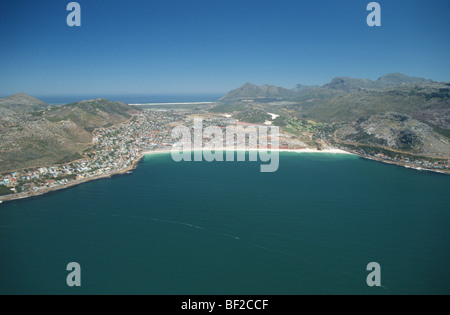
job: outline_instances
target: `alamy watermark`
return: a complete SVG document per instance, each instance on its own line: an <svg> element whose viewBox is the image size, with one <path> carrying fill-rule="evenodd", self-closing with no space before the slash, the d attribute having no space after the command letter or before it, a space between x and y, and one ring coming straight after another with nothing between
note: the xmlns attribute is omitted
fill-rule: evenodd
<svg viewBox="0 0 450 315"><path fill-rule="evenodd" d="M379 263L376 262L372 262L367 265L367 271L371 271L367 277L366 281L368 286L371 287L382 287L381 282L381 267Z"/></svg>
<svg viewBox="0 0 450 315"><path fill-rule="evenodd" d="M258 156L261 163L268 163L261 165L261 172L276 172L279 167L279 127L273 126L236 126L234 125L225 127L211 126L203 128L203 119L194 119L194 123L193 128L182 126L175 127L172 131L172 139L180 140L173 145L171 152L174 161L199 162L205 161L210 162L216 161L221 162L225 161L230 162L245 162L248 153L249 161L258 162Z"/></svg>
<svg viewBox="0 0 450 315"><path fill-rule="evenodd" d="M67 17L66 22L68 26L73 27L75 26L80 27L81 25L81 7L79 3L75 2L69 2L66 8L67 11L71 11L71 13L69 13Z"/></svg>
<svg viewBox="0 0 450 315"><path fill-rule="evenodd" d="M70 271L66 279L66 282L69 287L81 287L81 267L79 263L75 262L72 262L67 265L66 271Z"/></svg>
<svg viewBox="0 0 450 315"><path fill-rule="evenodd" d="M80 27L81 25L81 5L77 2L69 2L66 8L67 11L72 11L68 15L66 21L68 26L73 27L75 26ZM373 27L375 26L380 27L381 25L381 5L377 2L370 2L366 8L367 11L371 11L367 17L366 21L368 26Z"/></svg>
<svg viewBox="0 0 450 315"><path fill-rule="evenodd" d="M371 11L371 12L367 17L366 21L368 26L372 27L377 26L377 27L381 27L381 7L379 3L377 2L370 2L367 6L367 11Z"/></svg>

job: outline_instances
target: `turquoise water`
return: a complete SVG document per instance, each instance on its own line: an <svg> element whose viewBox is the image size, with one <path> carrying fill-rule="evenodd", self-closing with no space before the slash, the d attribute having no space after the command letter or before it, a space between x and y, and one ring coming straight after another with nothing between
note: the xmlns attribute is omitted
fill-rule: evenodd
<svg viewBox="0 0 450 315"><path fill-rule="evenodd" d="M93 293L110 294L120 293L167 294L422 294L450 293L450 177L433 173L419 172L344 155L282 153L278 173L259 173L260 163L174 163L168 155L148 155L133 174L93 182L33 199L0 204L0 293L81 294ZM383 288L368 288L366 265L371 262L381 263ZM82 288L69 288L66 284L68 262L79 262L82 269Z"/></svg>

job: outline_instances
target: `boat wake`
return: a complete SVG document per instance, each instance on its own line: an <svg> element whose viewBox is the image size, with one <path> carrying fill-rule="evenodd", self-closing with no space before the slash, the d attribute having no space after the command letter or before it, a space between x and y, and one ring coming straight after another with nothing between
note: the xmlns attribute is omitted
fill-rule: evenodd
<svg viewBox="0 0 450 315"><path fill-rule="evenodd" d="M263 246L249 242L247 242L239 237L228 233L219 232L215 230L211 229L206 229L200 226L185 222L170 220L163 219L151 217L138 216L126 215L113 214L109 214L109 216L117 218L122 218L138 220L146 220L163 223L188 227L197 230L202 230L210 232L238 241L243 241L241 242L247 243L247 245L261 250L268 251L278 254L284 255L291 256L291 254ZM85 213L89 215L94 215L91 213Z"/></svg>

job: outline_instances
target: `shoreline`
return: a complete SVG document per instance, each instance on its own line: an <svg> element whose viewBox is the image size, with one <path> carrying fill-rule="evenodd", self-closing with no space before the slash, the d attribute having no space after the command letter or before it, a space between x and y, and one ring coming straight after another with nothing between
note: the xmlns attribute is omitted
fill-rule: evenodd
<svg viewBox="0 0 450 315"><path fill-rule="evenodd" d="M136 169L139 164L145 156L164 154L170 154L173 150L156 150L152 151L146 151L142 152L137 160L132 163L132 165L124 169L109 174L105 174L77 180L61 186L44 188L36 191L19 194L15 194L2 196L0 198L1 203L26 199L34 197L38 197L46 194L70 188L89 182L104 179L111 178L118 175L124 175ZM373 157L364 156L356 153L338 149L328 149L322 150L306 148L304 149L276 149L272 150L262 149L246 149L224 148L223 151L236 151L234 152L243 151L253 152L256 151L267 151L283 153L296 153L300 154L305 153L315 153L336 154L357 156L365 159L406 168L422 172L425 171L446 175L450 175L450 171L429 169L425 168L417 167L400 162L389 161ZM201 151L199 150L190 150L190 152ZM201 152L208 149L202 148Z"/></svg>
<svg viewBox="0 0 450 315"><path fill-rule="evenodd" d="M244 151L249 152L259 151L257 152L264 151L274 152L303 153L320 153L337 154L352 155L356 154L342 150L338 149L328 149L320 150L307 148L303 149L243 149L227 148L223 148L223 152L230 151L240 152ZM166 154L170 154L173 150L157 150L153 151L146 151L141 154L145 155ZM187 150L191 152L205 151L210 149L204 148L200 150Z"/></svg>
<svg viewBox="0 0 450 315"><path fill-rule="evenodd" d="M416 171L423 172L425 171L430 172L436 173L444 175L450 175L450 170L441 170L435 169L425 168L415 165L410 164L403 162L399 162L387 160L381 158L369 156L365 156L354 152L350 154L352 154L361 158L390 165L394 165L396 166L414 170Z"/></svg>
<svg viewBox="0 0 450 315"><path fill-rule="evenodd" d="M93 181L110 178L114 176L120 175L124 175L136 169L136 168L142 159L144 157L142 156L137 160L130 166L124 169L112 173L95 176L89 178L85 178L73 181L65 185L54 187L50 187L41 189L36 191L19 194L13 194L0 197L0 201L3 203L13 201L15 201L37 197L48 194L49 193L67 189L83 184Z"/></svg>
<svg viewBox="0 0 450 315"><path fill-rule="evenodd" d="M18 194L5 195L0 197L0 201L3 203L12 201L16 201L44 195L49 193L71 188L88 182L109 178L119 175L123 175L136 169L138 165L146 155L170 154L173 150L155 150L153 151L148 151L142 152L140 156L132 165L125 169L108 174L99 175L93 177L76 180L65 185L54 187L48 187L36 191ZM224 148L223 151L226 152L227 150L232 151L267 151L280 152L303 153L325 153L338 154L355 155L346 151L335 149L318 150L316 149L276 149L272 150L258 149L247 149L241 150L233 148ZM195 152L197 150L191 150L191 152ZM201 150L204 151L205 147Z"/></svg>
<svg viewBox="0 0 450 315"><path fill-rule="evenodd" d="M359 157L365 159L390 165L393 165L422 172L426 171L446 175L450 175L450 170L441 170L419 167L415 165L409 164L403 162L399 162L391 161L380 158L370 156L366 156L359 154L355 152L338 149L327 149L321 150L308 148L302 149L276 149L272 150L258 149L248 149L238 150L230 148L229 150L237 152L240 151L252 152L257 151L264 151L295 153L316 153L335 154L350 155ZM143 152L143 156L149 155L166 154L170 154L172 150L158 150L154 151L149 151ZM190 152L203 151L208 150L202 147L202 150L189 150ZM227 150L225 147L223 150L225 153Z"/></svg>

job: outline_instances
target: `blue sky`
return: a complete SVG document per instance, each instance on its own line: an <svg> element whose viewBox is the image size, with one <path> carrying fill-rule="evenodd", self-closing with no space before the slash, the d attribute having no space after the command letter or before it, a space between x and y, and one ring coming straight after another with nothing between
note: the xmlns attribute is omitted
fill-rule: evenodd
<svg viewBox="0 0 450 315"><path fill-rule="evenodd" d="M21 92L34 95L99 94L224 93L247 82L293 87L296 83L311 84L323 84L338 76L345 76L375 79L384 74L397 72L429 78L439 81L450 81L450 25L449 18L450 0L379 0L382 10L382 28L369 28L366 23L368 0L131 0L80 0L82 27L69 28L66 23L68 0L46 0L38 1L16 0L0 2L0 96Z"/></svg>

